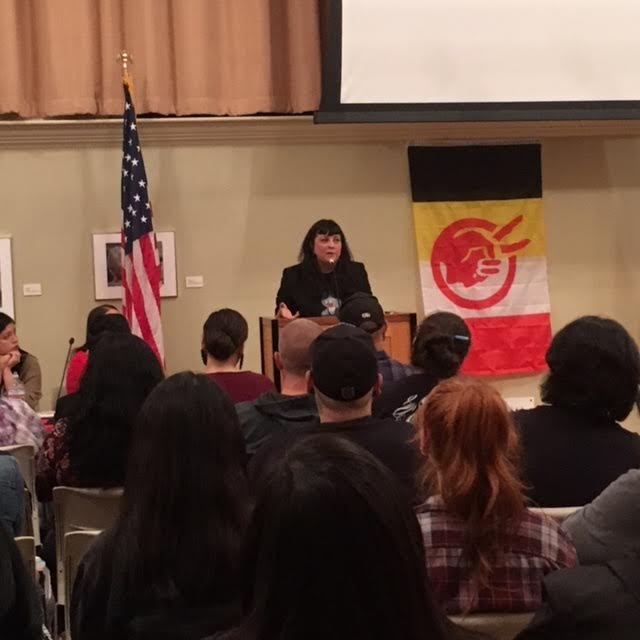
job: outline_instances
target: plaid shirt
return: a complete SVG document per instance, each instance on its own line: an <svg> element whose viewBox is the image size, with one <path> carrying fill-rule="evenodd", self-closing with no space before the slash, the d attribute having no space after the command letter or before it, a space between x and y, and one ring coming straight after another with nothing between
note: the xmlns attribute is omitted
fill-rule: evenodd
<svg viewBox="0 0 640 640"><path fill-rule="evenodd" d="M417 372L412 366L403 364L396 360L389 357L385 351L376 351L376 357L378 365L378 372L382 375L383 381L385 384L399 380Z"/></svg>
<svg viewBox="0 0 640 640"><path fill-rule="evenodd" d="M571 567L576 564L576 551L569 537L554 520L527 511L515 534L499 533L499 541L503 552L492 564L492 571L489 577L489 588L482 587L478 590L472 583L469 576L469 563L462 557L465 531L464 524L458 517L448 514L440 497L431 497L417 511L425 546L427 569L431 587L437 599L444 607L448 615L475 611L486 612L523 612L536 610L542 601L542 582L545 575L557 569Z"/></svg>

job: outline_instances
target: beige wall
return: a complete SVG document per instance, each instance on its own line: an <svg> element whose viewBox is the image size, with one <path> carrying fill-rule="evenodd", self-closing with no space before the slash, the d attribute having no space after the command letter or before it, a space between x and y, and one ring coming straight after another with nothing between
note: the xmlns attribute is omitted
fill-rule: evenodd
<svg viewBox="0 0 640 640"><path fill-rule="evenodd" d="M246 365L259 369L258 316L271 314L282 268L294 262L305 230L317 217L333 217L342 224L356 258L365 261L373 287L388 310L416 310L420 307L405 144L342 144L338 142L301 144L247 143L240 145L145 144L144 151L158 230L176 230L179 298L162 301L168 371L199 367L199 342L202 323L209 312L224 305L236 308L249 319L251 329ZM22 345L40 358L44 376L44 408L48 407L60 376L68 336L82 340L86 313L93 303L91 232L118 230L120 152L116 145L67 148L43 145L0 152L0 233L13 236L15 306ZM621 320L638 339L637 307L640 296L640 213L640 139L552 139L543 143L544 197L553 328L583 313L607 314ZM537 395L538 377L497 381L506 395ZM22 297L23 283L41 282L42 297ZM184 289L185 275L204 275L204 289Z"/></svg>

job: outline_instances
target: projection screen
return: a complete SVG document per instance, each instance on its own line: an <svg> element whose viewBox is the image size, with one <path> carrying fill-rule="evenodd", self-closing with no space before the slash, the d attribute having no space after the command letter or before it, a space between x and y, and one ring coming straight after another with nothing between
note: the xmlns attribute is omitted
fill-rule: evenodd
<svg viewBox="0 0 640 640"><path fill-rule="evenodd" d="M534 120L601 119L636 119L640 117L640 0L333 0L324 47L322 104L316 116L317 122L378 121Z"/></svg>

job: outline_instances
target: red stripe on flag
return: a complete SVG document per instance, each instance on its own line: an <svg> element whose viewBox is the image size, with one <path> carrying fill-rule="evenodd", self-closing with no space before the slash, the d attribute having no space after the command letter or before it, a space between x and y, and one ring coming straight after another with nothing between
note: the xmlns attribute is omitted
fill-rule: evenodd
<svg viewBox="0 0 640 640"><path fill-rule="evenodd" d="M551 340L550 314L533 314L527 315L480 318L466 318L465 321L470 329L472 337L471 349L465 361L462 369L464 373L471 375L488 376L518 374L529 374L547 369L545 355Z"/></svg>
<svg viewBox="0 0 640 640"><path fill-rule="evenodd" d="M162 364L162 358L160 354L151 329L144 307L144 300L138 280L138 274L134 272L131 283L133 307L133 312L140 328L141 337L149 346L156 355Z"/></svg>
<svg viewBox="0 0 640 640"><path fill-rule="evenodd" d="M158 309L160 305L160 268L156 261L157 259L156 254L155 239L150 232L139 239L145 273L146 272Z"/></svg>

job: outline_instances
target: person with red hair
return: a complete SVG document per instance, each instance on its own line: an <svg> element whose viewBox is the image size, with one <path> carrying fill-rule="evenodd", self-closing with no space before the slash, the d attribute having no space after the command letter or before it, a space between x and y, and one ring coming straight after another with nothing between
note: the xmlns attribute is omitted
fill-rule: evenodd
<svg viewBox="0 0 640 640"><path fill-rule="evenodd" d="M516 430L505 402L494 388L481 381L454 378L441 382L430 394L417 415L418 441L425 460L420 476L421 483L430 497L417 511L424 538L428 576L436 596L449 614L477 612L515 612L534 611L542 602L542 579L548 572L576 565L576 551L568 535L552 519L528 511L518 471L519 448Z"/></svg>

